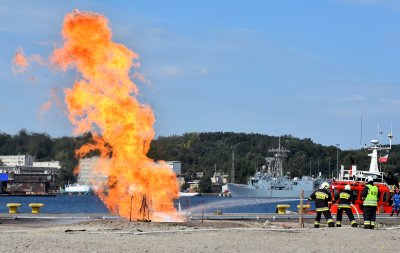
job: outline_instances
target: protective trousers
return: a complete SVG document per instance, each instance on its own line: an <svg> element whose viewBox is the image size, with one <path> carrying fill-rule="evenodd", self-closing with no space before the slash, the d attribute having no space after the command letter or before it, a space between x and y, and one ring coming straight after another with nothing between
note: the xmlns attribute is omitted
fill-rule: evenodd
<svg viewBox="0 0 400 253"><path fill-rule="evenodd" d="M375 225L376 215L377 207L375 206L364 206L363 216L364 220L364 228L367 229L374 229Z"/></svg>
<svg viewBox="0 0 400 253"><path fill-rule="evenodd" d="M391 215L392 217L395 211L398 217L399 216L399 212L400 208L399 210L399 204L394 204L393 208L392 209Z"/></svg>
<svg viewBox="0 0 400 253"><path fill-rule="evenodd" d="M345 212L349 219L351 223L352 227L357 227L357 222L356 222L353 214L351 210L351 208L338 208L336 221L336 225L337 227L341 227L341 223L343 214L343 212Z"/></svg>
<svg viewBox="0 0 400 253"><path fill-rule="evenodd" d="M323 212L325 218L327 221L329 227L334 227L334 221L331 215L330 209L325 211L317 211L317 212L314 224L314 228L319 228L320 224L321 216Z"/></svg>

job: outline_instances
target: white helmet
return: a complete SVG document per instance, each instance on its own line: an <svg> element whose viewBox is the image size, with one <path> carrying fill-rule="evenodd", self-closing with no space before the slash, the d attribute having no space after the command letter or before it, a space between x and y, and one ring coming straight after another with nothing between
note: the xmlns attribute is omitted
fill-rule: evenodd
<svg viewBox="0 0 400 253"><path fill-rule="evenodd" d="M373 182L374 180L372 176L368 176L366 180L366 182Z"/></svg>
<svg viewBox="0 0 400 253"><path fill-rule="evenodd" d="M351 190L351 186L349 185L345 185L344 189L350 191Z"/></svg>
<svg viewBox="0 0 400 253"><path fill-rule="evenodd" d="M321 184L320 189L328 189L330 186L331 185L327 182L325 182Z"/></svg>

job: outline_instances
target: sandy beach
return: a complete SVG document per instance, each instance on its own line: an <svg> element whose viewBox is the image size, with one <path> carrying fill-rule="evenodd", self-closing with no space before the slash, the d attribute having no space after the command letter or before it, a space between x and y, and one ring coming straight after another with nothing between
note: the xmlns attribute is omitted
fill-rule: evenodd
<svg viewBox="0 0 400 253"><path fill-rule="evenodd" d="M195 221L180 223L131 222L124 220L96 220L66 224L51 223L44 221L20 220L2 220L0 226L0 243L2 252L144 252L284 252L372 252L397 251L400 246L400 227L396 224L399 218L390 224L380 224L376 230L367 230L360 228L352 228L347 224L341 228L328 228L324 225L321 229L314 229L311 222L307 222L304 228L299 228L298 222L214 221Z"/></svg>

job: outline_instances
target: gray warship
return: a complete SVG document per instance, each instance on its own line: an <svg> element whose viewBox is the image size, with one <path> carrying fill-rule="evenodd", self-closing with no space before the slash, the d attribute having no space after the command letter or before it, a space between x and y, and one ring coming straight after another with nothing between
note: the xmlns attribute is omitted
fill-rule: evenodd
<svg viewBox="0 0 400 253"><path fill-rule="evenodd" d="M301 178L295 177L292 179L288 176L283 176L283 163L289 151L281 146L279 141L278 149L269 149L268 151L274 154L274 156L265 158L267 166L263 165L261 170L257 171L253 177L251 177L247 184L242 184L228 183L227 187L232 197L253 197L257 198L261 197L268 198L299 198L300 196L301 190L304 190L304 196L307 197L311 195L314 190L318 188L320 183L319 180L306 176Z"/></svg>

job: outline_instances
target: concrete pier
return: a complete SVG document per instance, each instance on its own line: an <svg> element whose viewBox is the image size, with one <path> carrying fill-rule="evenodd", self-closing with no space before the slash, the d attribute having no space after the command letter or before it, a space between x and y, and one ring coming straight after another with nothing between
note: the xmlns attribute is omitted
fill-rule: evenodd
<svg viewBox="0 0 400 253"><path fill-rule="evenodd" d="M108 213L76 213L78 214L70 213L40 213L36 214L28 213L16 213L18 214L0 213L0 223L5 223L28 224L34 225L36 224L47 225L51 225L72 224L82 222L97 220L122 220L125 219L118 216L114 216Z"/></svg>
<svg viewBox="0 0 400 253"><path fill-rule="evenodd" d="M295 221L299 219L299 215L296 213L287 214L267 213L225 213L218 215L211 213L193 213L188 216L193 220L252 220L259 220L282 221ZM389 214L377 214L377 220L391 220L400 222L400 217L389 216ZM302 219L309 220L315 220L315 214L304 214ZM345 222L348 216L344 216L343 219ZM360 217L361 222L363 219L362 215ZM358 216L355 215L356 220L358 220ZM322 217L321 221L324 222L324 218ZM332 216L336 219L336 214Z"/></svg>

